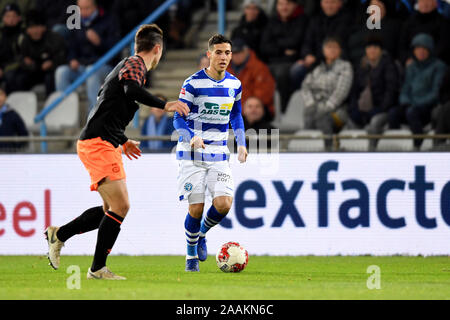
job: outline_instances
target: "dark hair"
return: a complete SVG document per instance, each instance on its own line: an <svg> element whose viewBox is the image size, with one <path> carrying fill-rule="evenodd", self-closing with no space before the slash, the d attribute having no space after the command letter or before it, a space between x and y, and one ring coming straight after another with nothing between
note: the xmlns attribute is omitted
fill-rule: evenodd
<svg viewBox="0 0 450 320"><path fill-rule="evenodd" d="M223 35L219 34L214 34L208 41L208 47L209 51L212 51L215 44L229 43L231 47L232 45L232 41Z"/></svg>
<svg viewBox="0 0 450 320"><path fill-rule="evenodd" d="M141 26L137 32L135 38L136 52L146 52L152 50L155 45L163 43L163 31L155 24L147 24Z"/></svg>
<svg viewBox="0 0 450 320"><path fill-rule="evenodd" d="M326 44L331 42L336 43L342 48L342 43L340 38L336 36L329 36L325 38L322 43L322 46L325 46Z"/></svg>

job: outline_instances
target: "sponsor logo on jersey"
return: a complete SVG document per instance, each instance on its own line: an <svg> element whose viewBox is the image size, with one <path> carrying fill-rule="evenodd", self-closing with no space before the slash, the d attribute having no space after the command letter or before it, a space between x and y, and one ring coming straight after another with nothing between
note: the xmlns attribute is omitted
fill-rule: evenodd
<svg viewBox="0 0 450 320"><path fill-rule="evenodd" d="M217 115L228 116L231 112L232 107L233 105L232 103L224 104L220 105L215 103L205 102L204 107L205 105L205 109L204 109L200 112L203 116L204 114L213 115Z"/></svg>

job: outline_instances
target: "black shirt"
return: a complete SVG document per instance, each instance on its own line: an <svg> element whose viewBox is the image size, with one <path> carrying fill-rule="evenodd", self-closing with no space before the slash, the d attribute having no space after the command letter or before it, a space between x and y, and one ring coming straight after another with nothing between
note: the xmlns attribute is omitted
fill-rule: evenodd
<svg viewBox="0 0 450 320"><path fill-rule="evenodd" d="M87 124L83 129L80 135L80 140L90 139L99 137L104 140L109 142L115 147L124 144L128 139L125 135L125 128L133 118L135 113L139 107L135 100L153 107L164 108L165 103L161 100L155 98L148 93L143 87L145 85L147 70L143 60L140 56L136 55L124 59L118 63L114 69L107 76L104 84L99 92L97 102L89 115Z"/></svg>

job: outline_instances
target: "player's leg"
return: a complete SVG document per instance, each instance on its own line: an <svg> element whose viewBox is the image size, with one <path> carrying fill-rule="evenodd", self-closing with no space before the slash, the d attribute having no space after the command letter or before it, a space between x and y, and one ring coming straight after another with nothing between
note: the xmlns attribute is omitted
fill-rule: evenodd
<svg viewBox="0 0 450 320"><path fill-rule="evenodd" d="M208 171L207 182L208 189L213 196L213 202L211 206L208 210L201 224L198 243L198 255L200 261L205 261L207 257L206 234L210 229L220 223L228 213L231 207L233 198L234 186L230 168L228 162L223 162L212 165L211 169Z"/></svg>
<svg viewBox="0 0 450 320"><path fill-rule="evenodd" d="M104 278L111 279L125 279L122 277L116 276L106 268L106 260L113 247L116 240L120 232L120 227L129 209L129 200L125 179L115 180L111 180L107 177L103 182L99 183L98 191L105 203L110 208L104 214L100 222L95 252L92 265L88 272L88 278L93 278L100 279Z"/></svg>
<svg viewBox="0 0 450 320"><path fill-rule="evenodd" d="M206 186L206 168L200 165L196 165L191 161L186 161L182 160L179 164L178 189L181 201L187 199L189 203L189 211L186 216L184 223L187 248L186 253L186 271L199 271L199 263L197 251L198 234L199 234L201 220L203 212Z"/></svg>
<svg viewBox="0 0 450 320"><path fill-rule="evenodd" d="M78 217L66 224L60 227L54 226L49 226L45 231L48 243L48 255L49 263L54 269L58 269L60 264L60 256L61 250L67 240L75 235L98 229L100 222L104 216L104 212L109 208L107 203L104 201L104 205L90 208L85 211Z"/></svg>
<svg viewBox="0 0 450 320"><path fill-rule="evenodd" d="M200 225L204 207L204 194L192 194L188 199L196 203L189 203L189 211L185 219L185 231L187 248L186 255L186 264L185 271L190 271L194 272L199 271L197 245L199 237Z"/></svg>

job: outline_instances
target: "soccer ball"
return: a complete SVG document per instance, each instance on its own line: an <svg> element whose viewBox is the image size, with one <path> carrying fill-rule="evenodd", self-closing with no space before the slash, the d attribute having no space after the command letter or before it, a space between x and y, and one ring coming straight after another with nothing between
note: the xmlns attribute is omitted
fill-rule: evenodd
<svg viewBox="0 0 450 320"><path fill-rule="evenodd" d="M219 268L221 270L224 272L241 272L247 266L248 262L248 253L246 249L236 242L227 242L221 246L216 255L216 261Z"/></svg>

